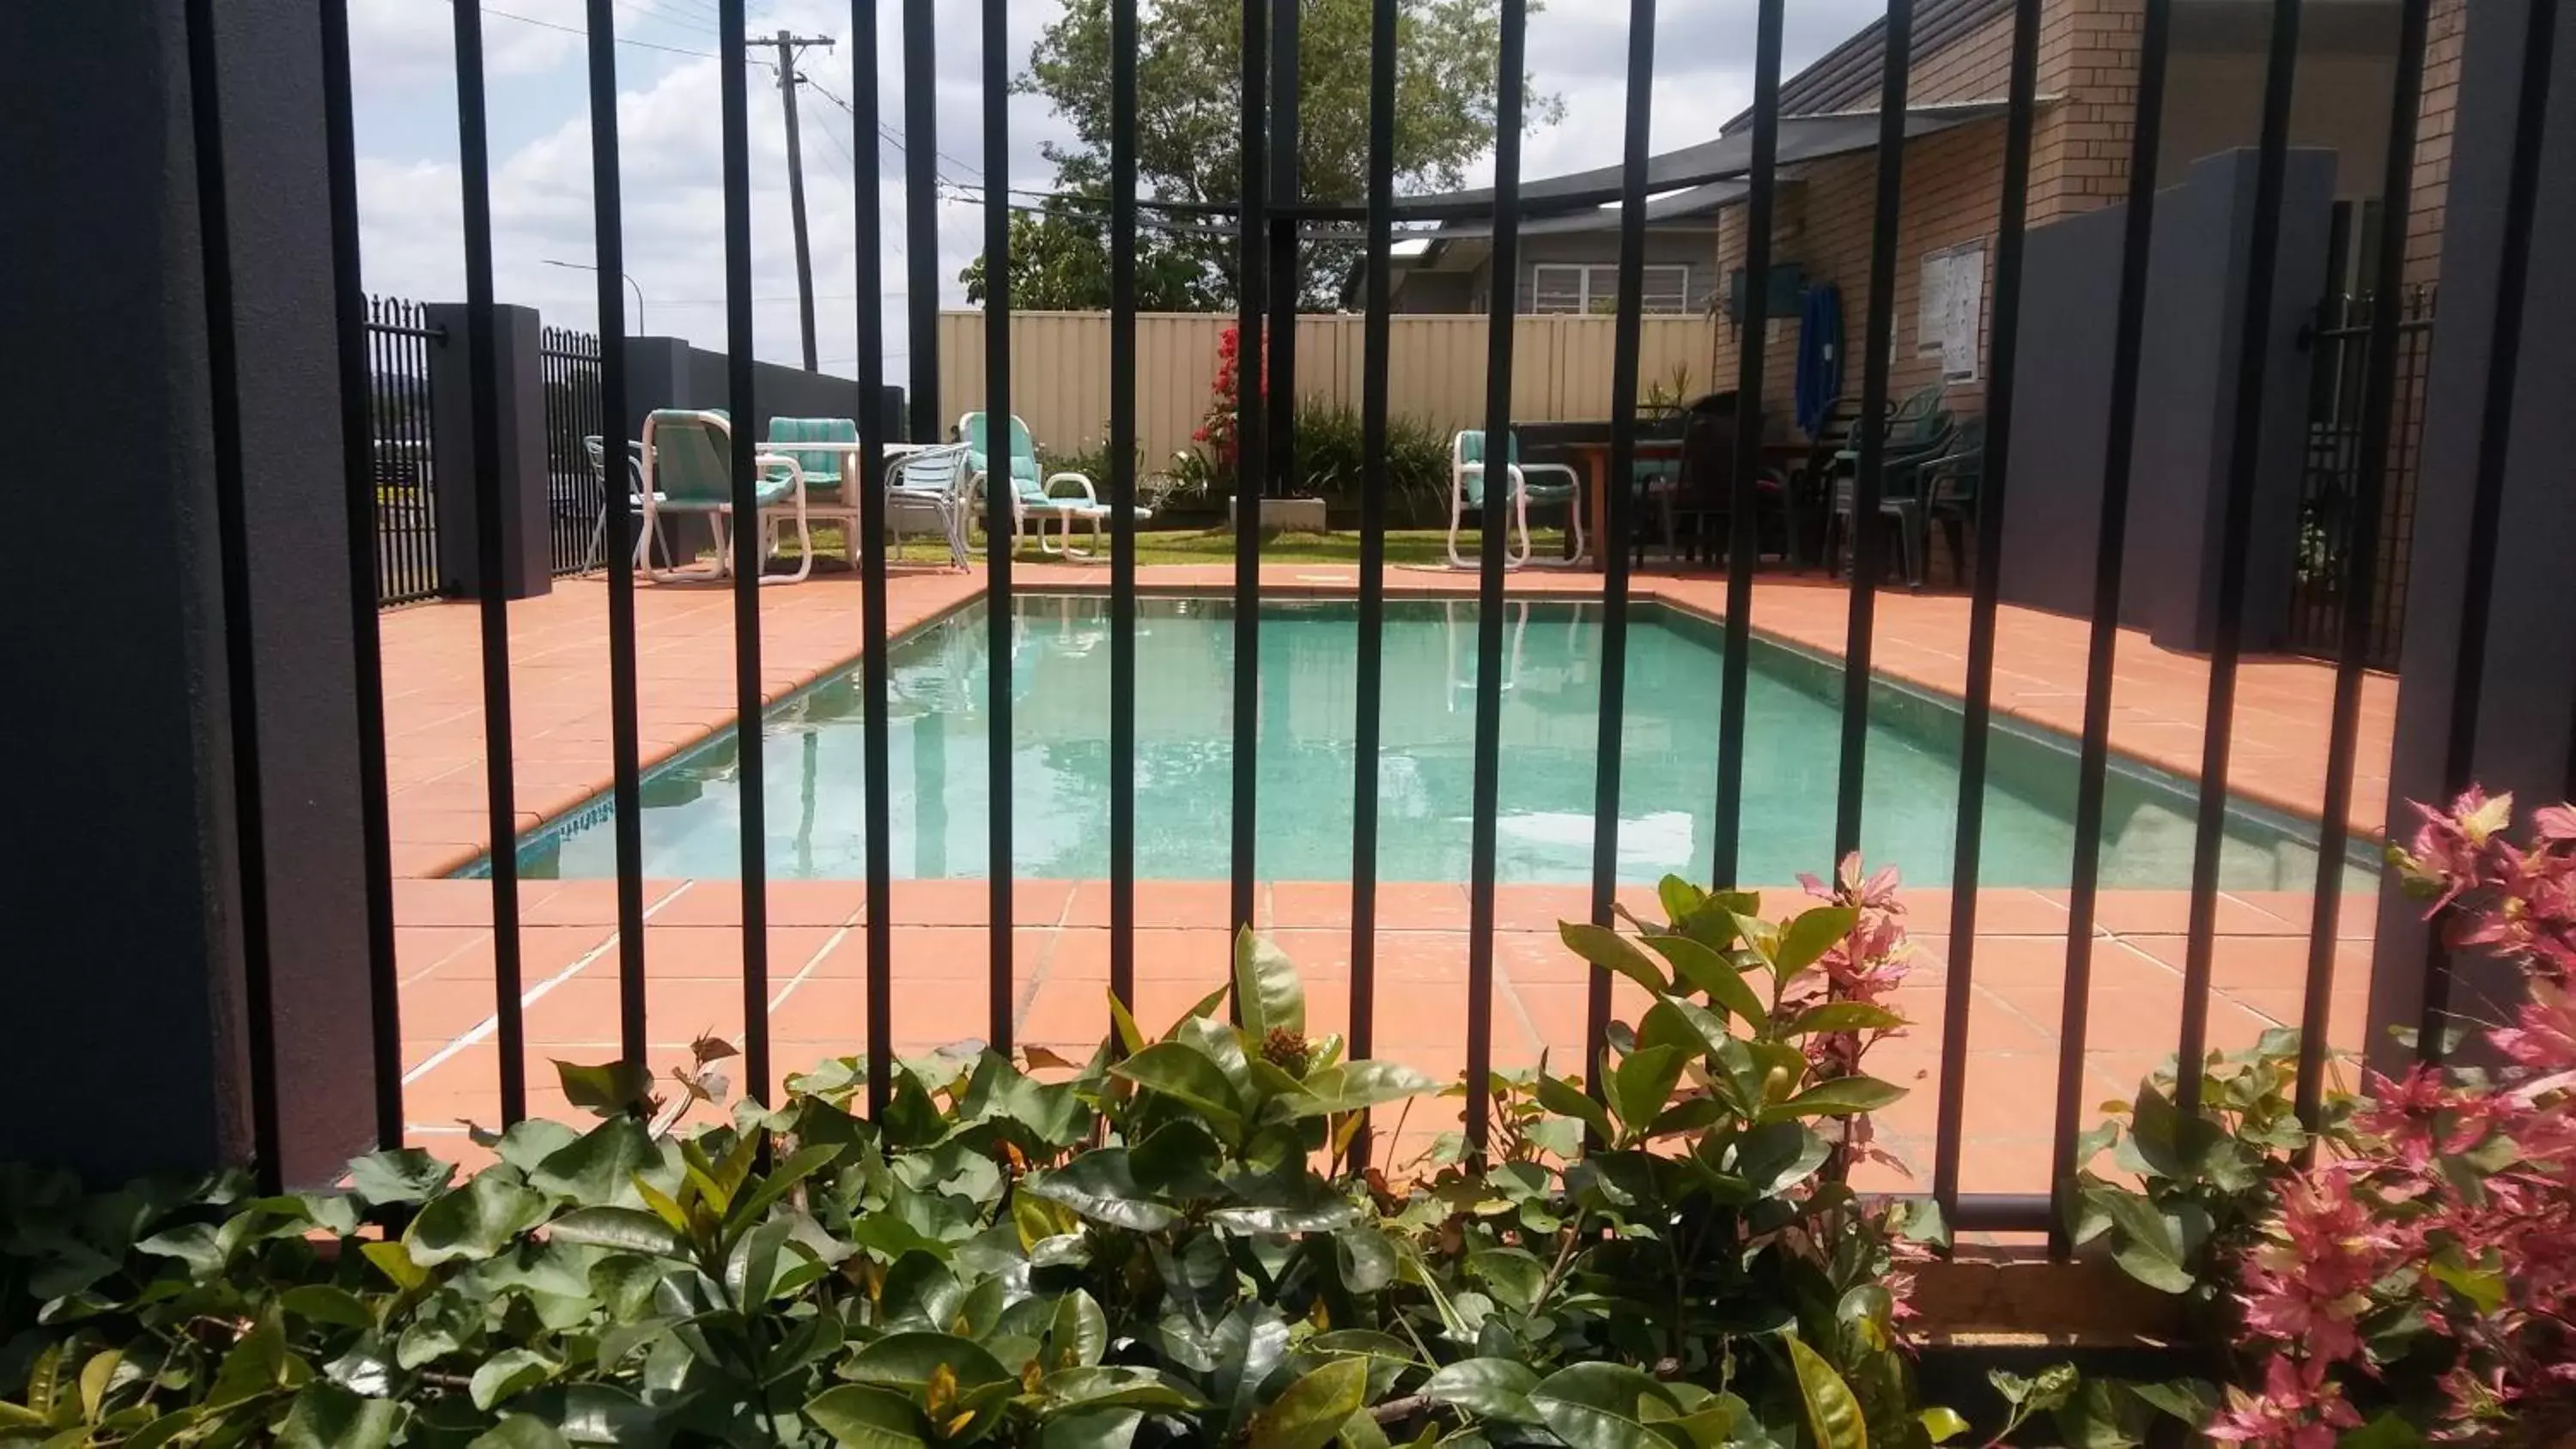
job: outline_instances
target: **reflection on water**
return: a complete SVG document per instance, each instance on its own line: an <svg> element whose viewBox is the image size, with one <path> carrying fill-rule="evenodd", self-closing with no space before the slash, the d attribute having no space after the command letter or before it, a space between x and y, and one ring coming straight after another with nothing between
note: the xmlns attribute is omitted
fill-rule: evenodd
<svg viewBox="0 0 2576 1449"><path fill-rule="evenodd" d="M1100 597L1037 596L1016 600L1008 680L1012 701L1014 871L1039 879L1107 876L1109 625ZM1591 872L1601 634L1597 604L1509 603L1503 654L1498 878L1508 882L1586 882ZM1139 601L1136 791L1137 871L1145 878L1219 879L1227 873L1233 726L1231 609L1221 599ZM1353 605L1264 603L1258 712L1259 874L1276 879L1347 879L1351 856L1357 632ZM1467 874L1474 724L1476 607L1472 601L1390 601L1384 638L1379 870L1385 880L1463 880ZM988 865L987 708L994 664L980 605L928 625L899 641L890 659L889 736L894 872L902 878L980 877ZM1657 606L1632 611L1621 771L1620 875L1633 881L1710 871L1722 637L1714 627ZM1840 675L1832 664L1762 643L1748 664L1743 878L1778 883L1829 866L1838 758ZM861 681L855 667L775 707L764 723L769 867L778 877L857 878L864 874ZM1958 714L1946 703L1883 684L1873 699L1863 835L1865 852L1925 886L1948 883L1957 787ZM2075 758L2064 741L1999 728L1993 736L1982 873L1989 885L2064 886L2070 875ZM655 772L643 783L644 870L649 877L737 875L739 741L729 734ZM2189 883L2192 793L2149 771L2116 771L2111 779L2102 870L2106 886L2181 888ZM2304 827L2251 808L2231 814L2220 879L2230 889L2311 889L2316 857ZM608 807L600 800L522 845L530 875L613 876Z"/></svg>

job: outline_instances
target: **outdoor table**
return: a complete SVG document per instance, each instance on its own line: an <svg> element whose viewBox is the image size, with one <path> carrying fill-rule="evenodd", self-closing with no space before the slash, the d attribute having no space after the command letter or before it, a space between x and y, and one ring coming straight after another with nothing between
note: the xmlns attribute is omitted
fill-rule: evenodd
<svg viewBox="0 0 2576 1449"><path fill-rule="evenodd" d="M1595 550L1587 566L1598 572L1605 567L1608 527L1606 502L1611 445L1607 439L1586 439L1559 444L1560 449L1575 461L1583 476L1587 530ZM1806 463L1812 446L1804 441L1768 440L1760 445L1760 466L1793 469ZM1683 447L1679 439L1639 437L1634 442L1634 457L1636 461L1679 460ZM1790 540L1794 558L1797 540Z"/></svg>

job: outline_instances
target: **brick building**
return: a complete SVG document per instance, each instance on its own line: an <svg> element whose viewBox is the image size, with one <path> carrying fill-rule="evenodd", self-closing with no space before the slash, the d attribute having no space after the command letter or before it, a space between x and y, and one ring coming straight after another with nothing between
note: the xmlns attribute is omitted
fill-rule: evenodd
<svg viewBox="0 0 2576 1449"><path fill-rule="evenodd" d="M1999 115L1917 138L1905 147L1896 272L1894 398L1952 373L1944 400L1957 412L1981 409L2006 123ZM2143 0L2044 0L2027 221L2033 229L2120 200L2127 189ZM2352 290L2380 222L2382 178L2398 29L2398 0L2310 0L2305 6L2290 141L2335 152L2336 252L2327 274ZM2269 7L2256 0L2176 0L2158 185L2172 186L2195 159L2257 140ZM1775 205L1773 263L1798 269L1806 286L1832 284L1842 291L1846 394L1860 391L1877 168L1875 153L1861 151L1784 167ZM1908 86L1910 108L2002 99L2008 94L2013 18L2012 0L1919 0ZM2465 0L2434 0L2414 190L2409 210L2410 282L2435 278ZM1882 97L1884 22L1866 28L1782 84L1782 115L1793 117L1876 111ZM1963 371L1923 337L1918 307L1929 261L1961 262L1984 268L1974 368ZM1794 366L1798 319L1774 314L1769 330L1766 377L1786 380ZM1716 272L1731 278L1741 269L1745 209L1735 205L1719 215ZM1714 376L1732 377L1739 337L1721 305L1713 337ZM1750 128L1749 114L1728 124L1728 137Z"/></svg>

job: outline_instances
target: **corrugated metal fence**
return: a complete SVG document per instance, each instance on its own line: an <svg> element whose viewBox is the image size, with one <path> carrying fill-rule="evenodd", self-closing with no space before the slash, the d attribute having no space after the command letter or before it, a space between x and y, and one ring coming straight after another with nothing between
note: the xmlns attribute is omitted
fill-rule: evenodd
<svg viewBox="0 0 2576 1449"><path fill-rule="evenodd" d="M1010 316L1011 406L1042 446L1057 452L1089 451L1105 439L1109 414L1111 317L1105 312L1015 312ZM1220 339L1236 323L1230 314L1146 314L1136 316L1136 436L1145 472L1161 471L1175 452L1189 446L1209 407ZM1446 431L1479 426L1485 403L1489 319L1482 316L1419 315L1390 318L1390 415ZM1599 419L1605 412L1616 338L1615 316L1518 317L1513 345L1512 414L1521 422ZM1362 401L1363 315L1300 316L1296 341L1298 397L1358 409ZM1647 386L1669 386L1684 368L1683 387L1692 394L1718 389L1709 372L1713 324L1705 317L1648 317L1641 321L1638 374ZM948 421L983 406L986 367L985 318L978 310L940 314L938 416Z"/></svg>

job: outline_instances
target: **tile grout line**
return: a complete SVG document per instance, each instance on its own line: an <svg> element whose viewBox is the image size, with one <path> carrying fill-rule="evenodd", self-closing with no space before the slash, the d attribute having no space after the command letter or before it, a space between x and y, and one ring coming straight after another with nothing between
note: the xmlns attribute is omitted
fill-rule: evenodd
<svg viewBox="0 0 2576 1449"><path fill-rule="evenodd" d="M471 1046L478 1044L497 1030L498 1012L449 1042L401 1077L401 1085L407 1087L414 1084L435 1068ZM570 979L607 954L619 941L621 933L612 927L605 937L561 971L525 991L519 1001L523 1012L560 984ZM695 882L689 879L649 906L643 916L647 920L688 891Z"/></svg>

